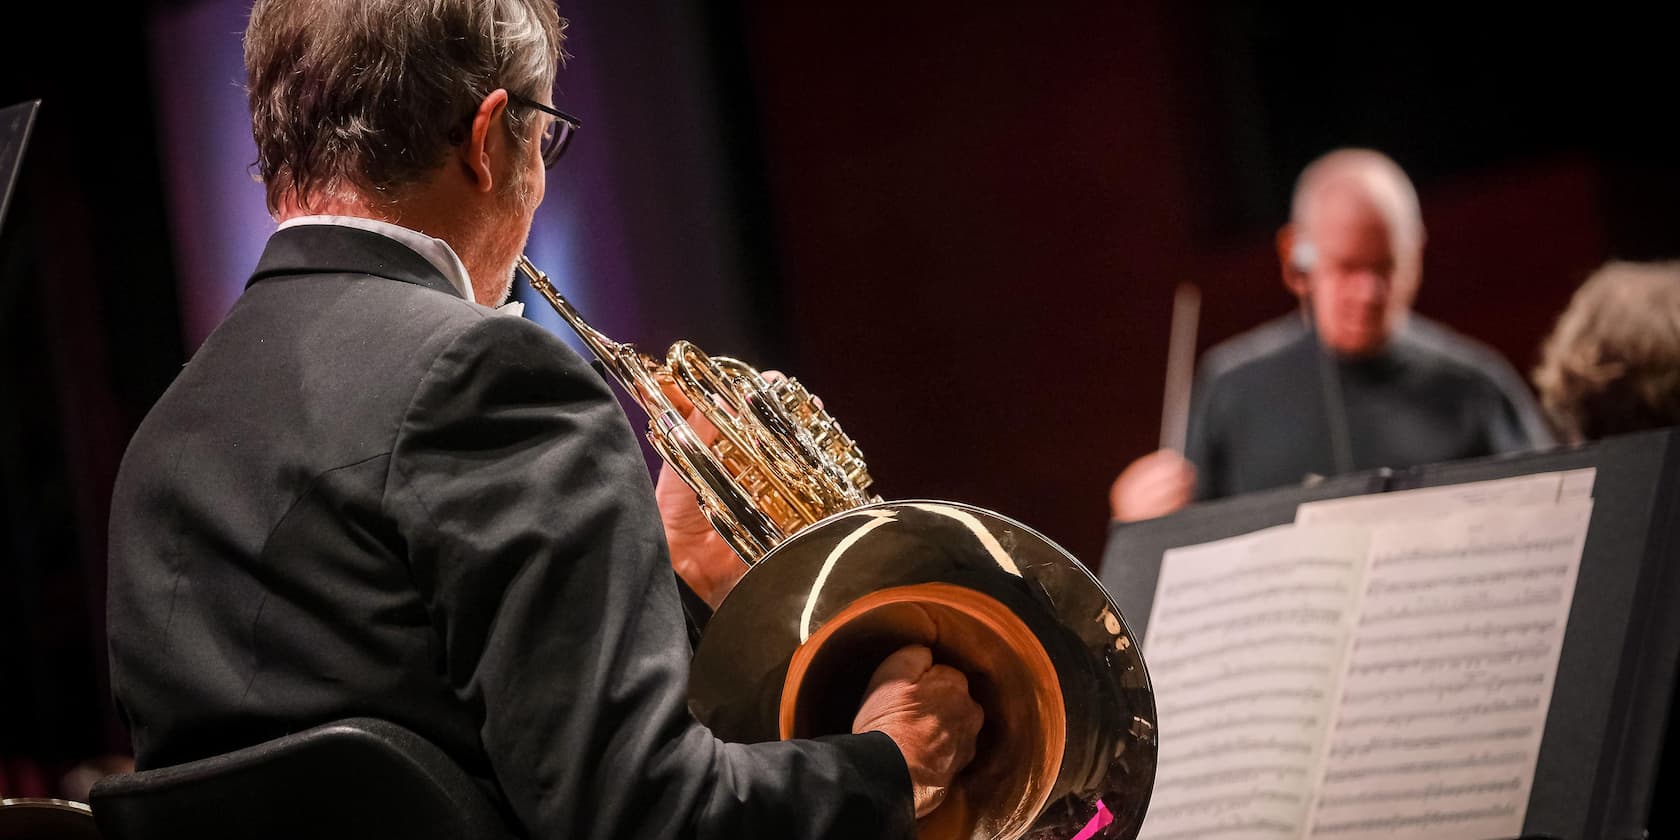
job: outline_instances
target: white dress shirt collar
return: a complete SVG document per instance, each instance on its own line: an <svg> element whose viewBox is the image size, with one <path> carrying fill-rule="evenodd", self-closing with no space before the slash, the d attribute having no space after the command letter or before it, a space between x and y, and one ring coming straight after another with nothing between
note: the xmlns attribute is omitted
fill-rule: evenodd
<svg viewBox="0 0 1680 840"><path fill-rule="evenodd" d="M290 219L278 225L280 230L303 225L335 225L363 230L383 235L412 249L433 265L467 301L475 301L467 270L452 247L444 241L396 224L367 218L338 215L308 215Z"/></svg>

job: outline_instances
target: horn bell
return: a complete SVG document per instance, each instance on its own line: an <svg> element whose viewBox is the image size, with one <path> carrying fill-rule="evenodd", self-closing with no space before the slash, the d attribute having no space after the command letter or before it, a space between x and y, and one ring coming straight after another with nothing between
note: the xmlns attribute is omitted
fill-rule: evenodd
<svg viewBox="0 0 1680 840"><path fill-rule="evenodd" d="M826 518L781 543L748 571L708 622L692 663L689 703L697 718L725 740L749 742L848 733L875 665L904 644L928 644L937 662L962 670L986 715L973 762L956 777L943 805L917 823L921 840L956 838L1067 838L1095 825L1095 838L1134 838L1141 827L1156 768L1156 716L1148 674L1133 636L1104 589L1076 559L1042 535L995 512L946 501L896 501L871 504Z"/></svg>

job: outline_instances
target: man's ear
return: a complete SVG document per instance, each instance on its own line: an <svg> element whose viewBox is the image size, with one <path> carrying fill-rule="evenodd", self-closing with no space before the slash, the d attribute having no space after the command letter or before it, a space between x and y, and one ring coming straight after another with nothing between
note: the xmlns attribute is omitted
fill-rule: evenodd
<svg viewBox="0 0 1680 840"><path fill-rule="evenodd" d="M493 161L509 153L509 133L503 128L509 99L506 89L497 88L487 95L475 111L466 141L456 147L456 153L464 174L476 192L490 192L496 188L494 173L498 171Z"/></svg>
<svg viewBox="0 0 1680 840"><path fill-rule="evenodd" d="M1277 233L1276 242L1283 282L1287 289L1298 298L1305 298L1309 291L1307 274L1311 262L1310 243L1301 237L1293 224L1285 224Z"/></svg>

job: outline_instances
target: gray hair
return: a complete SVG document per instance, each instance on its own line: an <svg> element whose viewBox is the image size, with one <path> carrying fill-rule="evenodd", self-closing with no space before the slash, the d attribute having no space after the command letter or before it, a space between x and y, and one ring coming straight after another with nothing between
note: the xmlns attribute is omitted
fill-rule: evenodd
<svg viewBox="0 0 1680 840"><path fill-rule="evenodd" d="M245 36L245 61L259 176L266 185L269 210L273 213L288 194L306 209L315 197L357 199L377 205L394 200L404 188L441 163L450 147L464 139L472 114L484 97L497 88L540 102L548 98L561 60L565 25L550 0L256 0ZM510 132L522 149L529 140L530 108L507 108Z"/></svg>
<svg viewBox="0 0 1680 840"><path fill-rule="evenodd" d="M1423 239L1423 225L1418 197L1411 180L1393 160L1378 151L1361 148L1344 148L1332 151L1316 159L1305 168L1297 179L1291 206L1291 222L1298 227L1304 223L1323 188L1330 185L1357 185L1389 223L1391 231L1408 245L1421 246Z"/></svg>

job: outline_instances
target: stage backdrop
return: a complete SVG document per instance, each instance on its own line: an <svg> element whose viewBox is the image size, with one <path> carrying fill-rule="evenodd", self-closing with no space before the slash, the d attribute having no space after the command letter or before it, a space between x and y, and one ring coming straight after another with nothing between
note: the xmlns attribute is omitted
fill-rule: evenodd
<svg viewBox="0 0 1680 840"><path fill-rule="evenodd" d="M1391 151L1418 179L1429 239L1419 310L1493 345L1526 373L1540 340L1578 282L1605 257L1680 254L1680 177L1650 113L1668 111L1659 28L1608 14L1432 18L1411 7L1329 13L1240 3L861 3L845 8L751 0L743 4L792 352L799 371L858 439L886 496L964 499L1020 517L1093 563L1106 536L1106 489L1121 467L1156 443L1173 286L1191 280L1203 288L1202 348L1291 309L1271 246L1298 169L1335 145L1369 145Z"/></svg>

